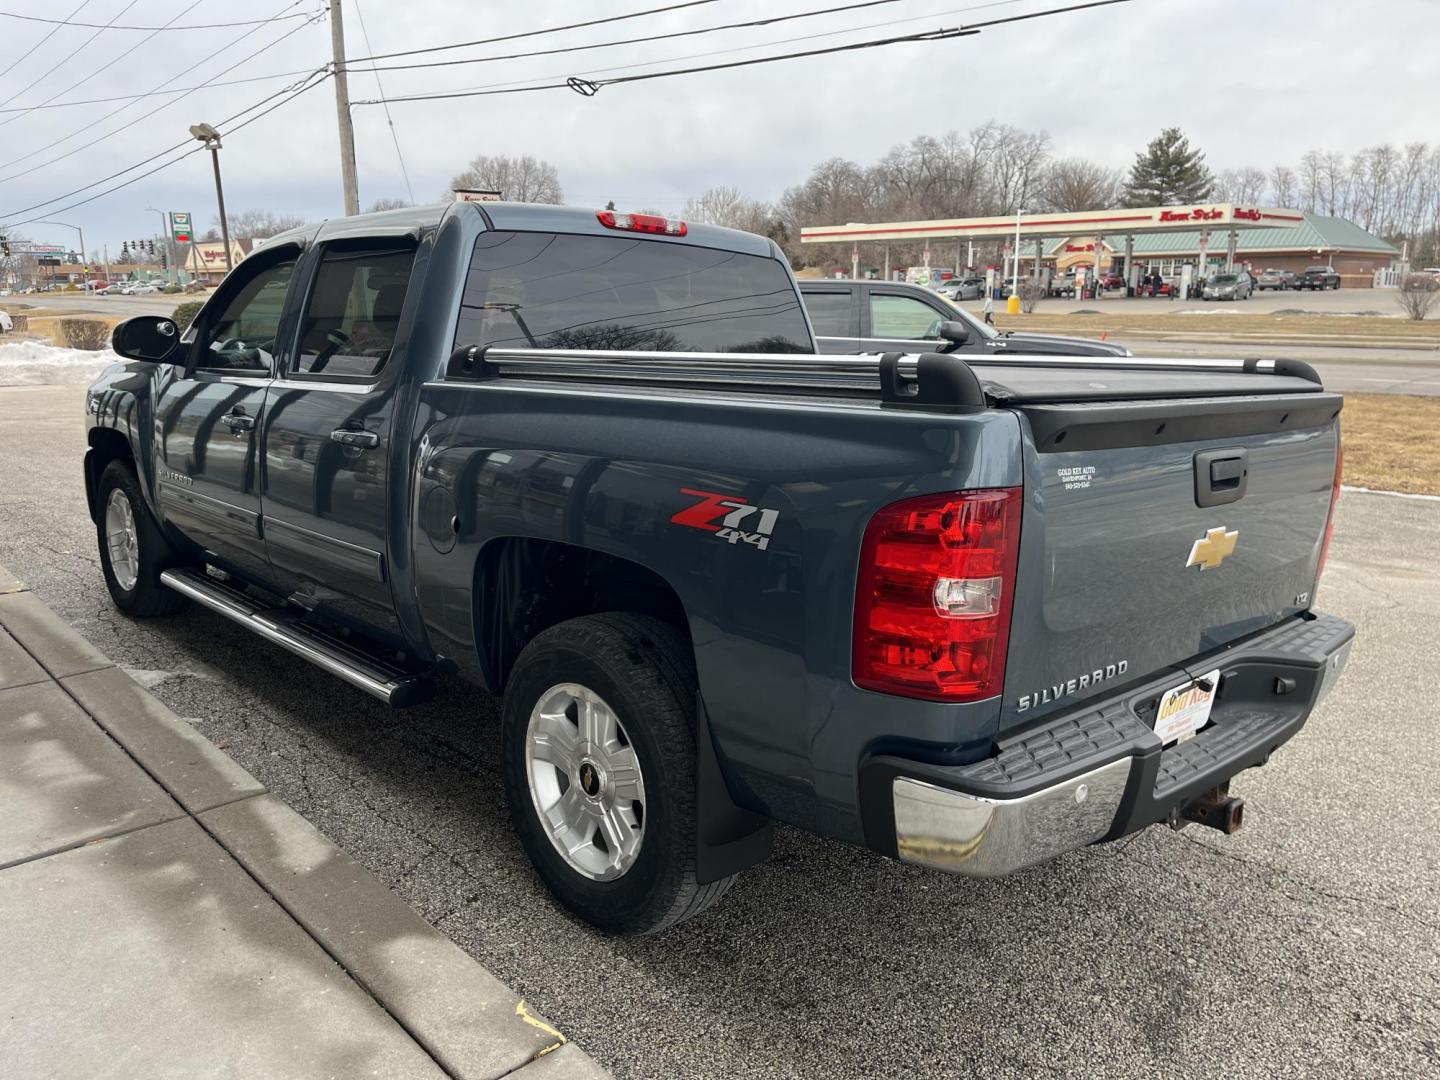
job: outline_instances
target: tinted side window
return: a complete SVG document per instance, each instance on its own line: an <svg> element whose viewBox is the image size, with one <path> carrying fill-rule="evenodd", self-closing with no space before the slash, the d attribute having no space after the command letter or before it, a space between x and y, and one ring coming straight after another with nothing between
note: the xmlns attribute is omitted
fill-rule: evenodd
<svg viewBox="0 0 1440 1080"><path fill-rule="evenodd" d="M871 336L878 338L921 339L930 336L930 330L942 316L927 304L910 297L871 294Z"/></svg>
<svg viewBox="0 0 1440 1080"><path fill-rule="evenodd" d="M385 248L333 245L324 253L305 311L295 369L297 373L341 377L374 377L384 365L395 341L401 311L407 291L415 254L413 248Z"/></svg>
<svg viewBox="0 0 1440 1080"><path fill-rule="evenodd" d="M820 336L835 337L852 336L851 325L852 297L848 291L805 291L803 296L815 333Z"/></svg>
<svg viewBox="0 0 1440 1080"><path fill-rule="evenodd" d="M798 294L785 268L773 259L668 242L620 236L563 235L526 232L489 232L477 240L457 328L456 344L511 347L710 352L813 352Z"/></svg>
<svg viewBox="0 0 1440 1080"><path fill-rule="evenodd" d="M295 258L288 258L257 272L241 286L217 316L210 320L197 366L209 370L239 370L252 373L270 370L285 299L295 264Z"/></svg>

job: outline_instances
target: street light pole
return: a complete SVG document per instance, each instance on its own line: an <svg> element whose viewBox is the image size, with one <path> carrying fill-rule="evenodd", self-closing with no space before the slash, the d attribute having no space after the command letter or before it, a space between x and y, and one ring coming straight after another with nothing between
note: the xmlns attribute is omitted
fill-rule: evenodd
<svg viewBox="0 0 1440 1080"><path fill-rule="evenodd" d="M190 132L196 140L201 142L211 151L222 239L227 274L233 269L227 219L224 204L220 168L218 160L218 151L222 146L219 132L210 125L202 123L190 127Z"/></svg>
<svg viewBox="0 0 1440 1080"><path fill-rule="evenodd" d="M85 248L83 237L83 232L79 226L56 221L36 221L35 224L48 224L75 229L79 237L80 257L83 275L87 264ZM82 291L89 291L88 273L86 279L82 284Z"/></svg>

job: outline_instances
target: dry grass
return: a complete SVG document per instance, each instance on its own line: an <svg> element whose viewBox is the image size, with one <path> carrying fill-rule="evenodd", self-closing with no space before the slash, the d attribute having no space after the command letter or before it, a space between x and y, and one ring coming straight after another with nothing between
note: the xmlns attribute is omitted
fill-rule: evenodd
<svg viewBox="0 0 1440 1080"><path fill-rule="evenodd" d="M1203 314L1161 313L1068 314L1040 311L1025 316L996 312L997 325L1003 329L1076 334L1087 336L1136 337L1150 339L1201 340L1218 336L1239 340L1326 344L1371 342L1418 347L1440 346L1440 319L1417 322L1404 319L1372 316L1244 314L1213 307Z"/></svg>
<svg viewBox="0 0 1440 1080"><path fill-rule="evenodd" d="M86 315L72 315L68 316L30 316L28 322L28 333L32 336L41 337L58 346L66 346L61 323L70 319L79 319L87 321L98 321L106 324L107 334L123 318L118 316Z"/></svg>
<svg viewBox="0 0 1440 1080"><path fill-rule="evenodd" d="M1346 394L1341 420L1344 437L1344 483L1383 490L1440 495L1440 397L1361 394Z"/></svg>

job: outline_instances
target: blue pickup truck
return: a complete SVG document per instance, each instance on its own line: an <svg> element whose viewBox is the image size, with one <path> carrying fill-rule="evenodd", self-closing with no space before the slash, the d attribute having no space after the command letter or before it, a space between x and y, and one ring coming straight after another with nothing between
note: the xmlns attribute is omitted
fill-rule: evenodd
<svg viewBox="0 0 1440 1080"><path fill-rule="evenodd" d="M823 356L781 250L762 237L647 215L499 203L459 204L357 216L281 234L243 260L186 328L164 317L134 317L114 330L119 362L89 388L84 478L108 591L123 613L149 618L197 603L396 707L423 702L437 680L460 678L503 699L500 764L516 831L539 874L562 903L600 928L651 933L705 909L745 867L766 857L777 820L939 870L983 876L1007 873L1157 823L1239 828L1244 808L1228 783L1291 739L1342 670L1354 630L1312 608L1339 489L1341 401L1303 363L907 353Z"/></svg>

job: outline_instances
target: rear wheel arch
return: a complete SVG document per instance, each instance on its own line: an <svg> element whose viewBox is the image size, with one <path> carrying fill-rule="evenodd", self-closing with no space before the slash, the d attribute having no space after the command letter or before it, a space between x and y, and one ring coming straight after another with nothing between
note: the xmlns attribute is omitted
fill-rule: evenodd
<svg viewBox="0 0 1440 1080"><path fill-rule="evenodd" d="M478 661L487 686L494 692L502 693L515 661L528 642L548 628L566 620L609 611L625 611L654 617L678 630L694 654L688 619L678 592L660 574L636 562L590 548L539 538L508 536L487 541L477 557L473 582L473 624Z"/></svg>

